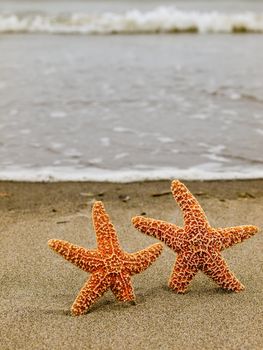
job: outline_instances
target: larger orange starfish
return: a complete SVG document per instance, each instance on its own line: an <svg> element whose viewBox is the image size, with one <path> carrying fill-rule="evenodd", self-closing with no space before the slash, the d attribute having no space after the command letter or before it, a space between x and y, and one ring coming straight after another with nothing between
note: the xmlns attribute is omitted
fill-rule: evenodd
<svg viewBox="0 0 263 350"><path fill-rule="evenodd" d="M174 224L158 220L142 217L137 217L133 218L133 223L136 228L148 235L153 236L159 239L178 254L175 265L168 284L170 288L179 293L184 293L196 273L200 270L210 277L222 288L237 292L242 290L244 287L230 271L220 252L224 249L249 238L257 232L258 228L254 226L241 226L225 228L211 228L205 214L195 197L191 194L184 184L177 180L174 180L171 187L173 195L183 212L184 222L184 228L179 227Z"/></svg>
<svg viewBox="0 0 263 350"><path fill-rule="evenodd" d="M122 251L117 236L116 232L106 212L102 203L98 201L94 204L92 213L93 215L93 223L97 238L98 250L88 250L65 241L53 239L48 241L48 245L67 260L74 264L83 270L92 274L81 290L72 306L71 310L74 315L81 315L105 292L110 288L118 300L123 301L133 301L135 298L130 276L142 272L154 262L160 254L162 250L162 245L158 243L136 253L130 254Z"/></svg>

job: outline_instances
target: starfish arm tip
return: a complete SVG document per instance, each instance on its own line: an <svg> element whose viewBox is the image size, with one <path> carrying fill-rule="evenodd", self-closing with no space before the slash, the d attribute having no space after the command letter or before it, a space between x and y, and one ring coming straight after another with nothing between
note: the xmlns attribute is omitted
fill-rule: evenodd
<svg viewBox="0 0 263 350"><path fill-rule="evenodd" d="M222 249L228 248L234 245L235 244L240 243L247 239L251 238L253 236L258 232L259 232L259 228L257 226L251 225L244 225L242 226L231 227L225 228L220 228L216 229L216 233L219 237L222 243Z"/></svg>
<svg viewBox="0 0 263 350"><path fill-rule="evenodd" d="M60 241L56 239L52 239L48 240L48 245L51 249L55 249L57 245L58 241L59 243Z"/></svg>
<svg viewBox="0 0 263 350"><path fill-rule="evenodd" d="M240 287L235 290L233 290L237 293L242 292L244 289L245 291L245 286L242 284L240 284Z"/></svg>
<svg viewBox="0 0 263 350"><path fill-rule="evenodd" d="M258 233L260 229L258 228L260 227L256 226L252 225L251 228L254 232L254 234Z"/></svg>
<svg viewBox="0 0 263 350"><path fill-rule="evenodd" d="M229 292L239 293L243 291L245 288L245 287L242 283L237 280L235 281L237 282L232 285L222 286L220 287L222 288Z"/></svg>
<svg viewBox="0 0 263 350"><path fill-rule="evenodd" d="M171 186L174 187L175 187L182 184L178 179L174 179L172 182Z"/></svg>
<svg viewBox="0 0 263 350"><path fill-rule="evenodd" d="M128 252L127 257L127 266L130 274L132 275L140 273L144 271L157 260L158 257L160 256L163 249L163 245L160 243L156 243L142 250L135 253L129 254Z"/></svg>
<svg viewBox="0 0 263 350"><path fill-rule="evenodd" d="M104 209L104 206L102 201L95 201L95 203L93 205L93 210L102 209Z"/></svg>
<svg viewBox="0 0 263 350"><path fill-rule="evenodd" d="M132 222L135 228L146 235L154 237L160 240L166 244L166 245L174 250L179 247L180 238L179 238L183 231L183 229L175 225L175 224L160 220L149 218L142 216L137 216L132 219Z"/></svg>
<svg viewBox="0 0 263 350"><path fill-rule="evenodd" d="M92 274L80 291L73 304L71 308L72 313L77 316L85 314L95 302L98 299L109 289L110 285L110 281L109 277L105 276L102 271Z"/></svg>
<svg viewBox="0 0 263 350"><path fill-rule="evenodd" d="M72 304L71 310L71 314L73 317L77 317L83 315L87 312L88 312L88 308L87 310L85 309L86 310L81 310L73 305Z"/></svg>
<svg viewBox="0 0 263 350"><path fill-rule="evenodd" d="M75 317L79 315L73 307L71 307L71 315Z"/></svg>
<svg viewBox="0 0 263 350"><path fill-rule="evenodd" d="M245 226L240 226L240 230L243 231L244 231L251 235L252 236L257 233L259 232L259 227L254 225L243 225Z"/></svg>
<svg viewBox="0 0 263 350"><path fill-rule="evenodd" d="M178 191L180 191L180 189L185 191L186 190L187 190L186 186L181 182L177 179L173 180L171 184L171 188L172 192L174 195L177 194Z"/></svg>
<svg viewBox="0 0 263 350"><path fill-rule="evenodd" d="M101 201L96 201L93 206L92 212L93 226L97 237L98 251L112 251L113 249L120 250L120 245L118 240L117 233L110 219L110 217L106 211L104 205Z"/></svg>
<svg viewBox="0 0 263 350"><path fill-rule="evenodd" d="M156 243L154 244L153 244L147 248L146 249L152 258L152 262L154 262L161 254L163 250L163 245L160 243Z"/></svg>
<svg viewBox="0 0 263 350"><path fill-rule="evenodd" d="M160 255L163 249L163 245L160 243L156 243L151 246L153 249L156 249L156 252L157 250Z"/></svg>
<svg viewBox="0 0 263 350"><path fill-rule="evenodd" d="M132 224L136 227L137 224L138 226L139 221L145 217L142 216L136 216L131 219Z"/></svg>
<svg viewBox="0 0 263 350"><path fill-rule="evenodd" d="M150 226L154 220L154 219L149 218L142 216L137 216L133 217L131 221L132 221L133 226L140 231L145 232L145 231L149 225Z"/></svg>

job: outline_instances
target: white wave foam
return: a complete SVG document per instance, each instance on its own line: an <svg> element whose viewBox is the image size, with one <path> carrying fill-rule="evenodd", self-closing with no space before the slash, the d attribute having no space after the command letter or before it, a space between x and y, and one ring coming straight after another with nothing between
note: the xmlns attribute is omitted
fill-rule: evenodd
<svg viewBox="0 0 263 350"><path fill-rule="evenodd" d="M142 12L138 10L132 10L122 14L112 13L92 14L76 13L65 15L31 14L0 14L0 33L52 33L65 34L74 33L85 34L138 33L170 33L183 32L216 33L250 32L263 33L263 13L246 12L242 13L226 14L214 11L205 13L194 11L189 12L180 10L174 7L160 7L147 12Z"/></svg>
<svg viewBox="0 0 263 350"><path fill-rule="evenodd" d="M118 183L125 183L150 180L169 180L175 178L186 180L218 180L249 179L259 179L263 178L263 168L257 167L259 168L254 167L250 169L240 168L236 167L224 172L209 166L207 168L199 166L186 169L171 168L143 169L105 170L97 168L85 169L76 169L63 167L51 168L27 169L12 167L8 169L0 171L0 180L5 181L9 180L14 181L41 182L79 181L111 182Z"/></svg>

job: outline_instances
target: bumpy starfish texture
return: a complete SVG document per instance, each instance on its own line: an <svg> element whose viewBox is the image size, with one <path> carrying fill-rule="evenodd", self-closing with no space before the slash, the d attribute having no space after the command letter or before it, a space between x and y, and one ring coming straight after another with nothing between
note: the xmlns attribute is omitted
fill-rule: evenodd
<svg viewBox="0 0 263 350"><path fill-rule="evenodd" d="M135 228L148 235L158 238L174 251L178 254L170 279L168 284L170 288L179 293L184 293L196 273L200 270L210 277L221 287L228 290L237 292L242 290L244 287L230 271L220 252L226 248L230 247L235 244L239 243L255 234L259 229L255 226L241 226L225 228L212 228L209 223L203 210L196 199L185 186L179 180L174 180L171 187L174 198L178 203L183 213L184 221L184 228L179 227L174 224L158 220L138 216L132 219Z"/></svg>
<svg viewBox="0 0 263 350"><path fill-rule="evenodd" d="M80 291L72 306L71 310L74 315L80 315L86 312L91 305L109 289L111 289L115 296L120 301L131 301L135 300L134 292L131 281L131 276L147 269L158 257L161 253L162 249L162 245L158 243L138 252L132 254L124 252L121 248L118 240L116 232L102 203L98 201L94 204L92 213L94 228L96 233L98 249L94 250L88 250L65 241L53 239L48 242L48 246L64 257L64 258L83 270L92 274Z"/></svg>

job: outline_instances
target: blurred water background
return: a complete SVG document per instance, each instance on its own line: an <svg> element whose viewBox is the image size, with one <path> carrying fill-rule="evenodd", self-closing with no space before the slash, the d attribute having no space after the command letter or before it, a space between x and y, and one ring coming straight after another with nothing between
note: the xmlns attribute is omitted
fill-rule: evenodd
<svg viewBox="0 0 263 350"><path fill-rule="evenodd" d="M0 179L29 180L79 180L128 181L177 177L185 179L256 178L263 176L263 1L258 1L130 1L0 1Z"/></svg>

